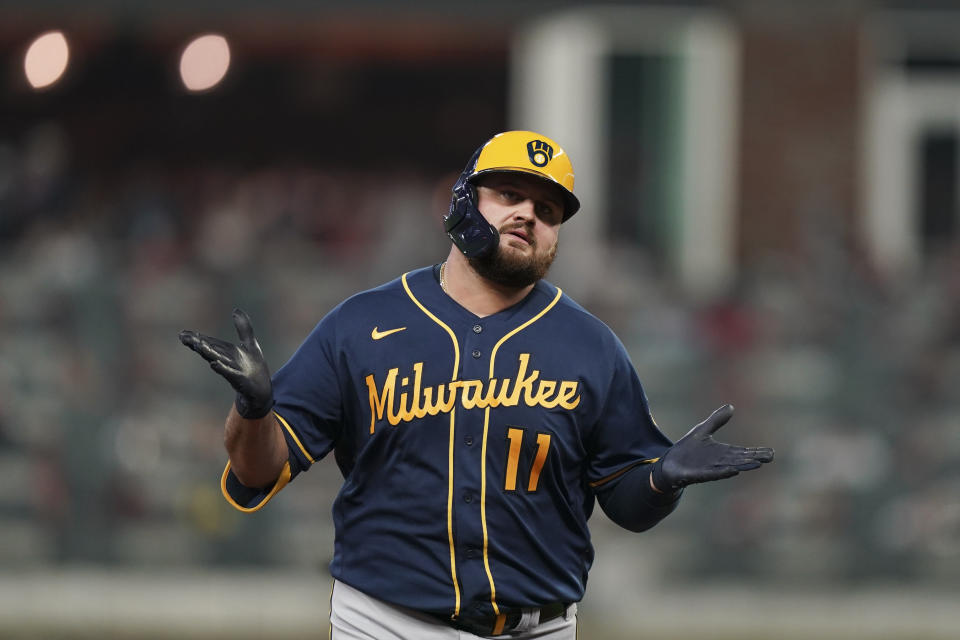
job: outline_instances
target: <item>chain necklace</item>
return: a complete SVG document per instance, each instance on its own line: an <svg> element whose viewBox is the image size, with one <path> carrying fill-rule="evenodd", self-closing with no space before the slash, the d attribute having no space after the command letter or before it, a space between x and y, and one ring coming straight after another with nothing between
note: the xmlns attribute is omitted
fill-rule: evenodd
<svg viewBox="0 0 960 640"><path fill-rule="evenodd" d="M445 269L446 263L445 261L441 264L439 277L440 279L440 285L443 291L447 293L447 288L445 278Z"/></svg>

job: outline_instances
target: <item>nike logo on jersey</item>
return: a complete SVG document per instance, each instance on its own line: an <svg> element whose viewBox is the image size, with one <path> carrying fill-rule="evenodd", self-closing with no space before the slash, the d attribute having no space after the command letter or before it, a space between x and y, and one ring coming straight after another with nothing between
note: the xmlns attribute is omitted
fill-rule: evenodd
<svg viewBox="0 0 960 640"><path fill-rule="evenodd" d="M376 422L385 418L393 426L429 415L451 412L458 403L465 409L524 405L532 407L575 409L580 402L579 381L540 379L540 370L530 370L530 353L519 354L516 376L512 378L480 380L458 380L433 386L422 386L423 362L413 364L413 376L401 375L398 386L399 367L389 369L383 384L378 386L372 373L366 376L371 413L370 434L374 433Z"/></svg>
<svg viewBox="0 0 960 640"><path fill-rule="evenodd" d="M371 332L371 336L373 340L379 340L394 333L405 330L407 327L401 327L389 330L383 331L378 331L378 327L375 326Z"/></svg>

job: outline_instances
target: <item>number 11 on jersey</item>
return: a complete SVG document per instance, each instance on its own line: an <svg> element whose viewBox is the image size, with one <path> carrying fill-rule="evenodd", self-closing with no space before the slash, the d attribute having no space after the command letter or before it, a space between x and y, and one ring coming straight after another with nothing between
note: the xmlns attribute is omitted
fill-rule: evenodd
<svg viewBox="0 0 960 640"><path fill-rule="evenodd" d="M509 442L509 447L505 478L505 491L515 491L518 472L518 464L525 430L517 427L510 427L507 432L507 438ZM527 492L535 492L538 487L539 478L547 457L551 440L550 434L544 433L537 433L537 453L530 471L527 487Z"/></svg>

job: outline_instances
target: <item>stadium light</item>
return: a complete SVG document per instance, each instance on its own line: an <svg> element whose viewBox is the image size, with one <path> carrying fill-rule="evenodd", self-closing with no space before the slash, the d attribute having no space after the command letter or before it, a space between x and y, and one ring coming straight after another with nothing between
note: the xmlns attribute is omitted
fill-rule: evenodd
<svg viewBox="0 0 960 640"><path fill-rule="evenodd" d="M188 44L181 55L180 64L180 73L182 82L188 91L197 92L208 90L219 84L227 72L230 64L230 51L228 42L222 35L208 34L196 38Z"/></svg>
<svg viewBox="0 0 960 640"><path fill-rule="evenodd" d="M29 46L24 57L24 71L28 82L35 90L51 86L61 78L67 66L69 59L69 46L62 31L50 31L40 35Z"/></svg>

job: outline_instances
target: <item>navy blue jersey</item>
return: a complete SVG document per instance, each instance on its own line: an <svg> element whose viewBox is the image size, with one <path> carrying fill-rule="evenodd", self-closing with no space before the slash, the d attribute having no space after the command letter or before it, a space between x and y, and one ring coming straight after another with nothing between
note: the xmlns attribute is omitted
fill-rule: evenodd
<svg viewBox="0 0 960 640"><path fill-rule="evenodd" d="M595 503L594 491L626 470L660 456L672 443L652 421L642 386L621 342L608 327L548 282L540 281L521 303L481 319L443 293L433 266L348 298L322 320L286 364L274 374L275 414L283 427L291 454L288 467L272 490L256 491L240 486L227 465L222 484L228 499L242 510L256 510L291 479L333 450L345 480L332 508L337 540L331 570L333 576L376 598L410 608L452 616L499 613L500 608L580 601L594 555L587 524Z"/></svg>

